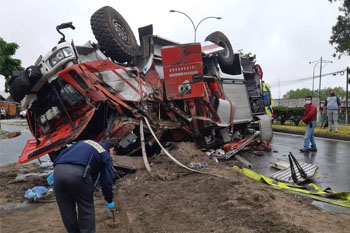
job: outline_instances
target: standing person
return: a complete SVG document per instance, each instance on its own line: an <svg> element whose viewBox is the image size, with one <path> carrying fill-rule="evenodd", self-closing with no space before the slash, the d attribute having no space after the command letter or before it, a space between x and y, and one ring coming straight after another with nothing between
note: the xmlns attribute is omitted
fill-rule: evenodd
<svg viewBox="0 0 350 233"><path fill-rule="evenodd" d="M112 188L114 177L113 163L110 154L114 154L114 148L118 143L114 140L110 139L100 143L90 140L80 141L74 145L63 150L56 159L54 165L54 173L48 177L48 183L54 185L57 203L60 211L62 220L66 229L70 233L89 233L95 232L95 218L93 194L94 183L100 182L103 194L107 203L106 205L107 209L113 210L114 206ZM75 210L77 205L78 214Z"/></svg>
<svg viewBox="0 0 350 233"><path fill-rule="evenodd" d="M300 149L300 151L305 153L311 151L316 153L317 149L314 137L314 130L316 126L317 120L317 108L312 102L312 96L306 96L305 99L304 111L304 115L301 121L299 122L307 124L306 125L306 131L304 139L304 145L302 149ZM311 149L310 146L310 141L311 143Z"/></svg>
<svg viewBox="0 0 350 233"><path fill-rule="evenodd" d="M0 119L5 119L6 112L4 108L2 106L1 109L1 115Z"/></svg>
<svg viewBox="0 0 350 233"><path fill-rule="evenodd" d="M332 88L329 92L330 95L327 98L325 102L325 104L323 108L323 113L325 113L327 108L328 126L328 131L332 131L332 122L334 122L334 127L336 134L338 131L338 111L341 115L342 112L340 100L338 96L335 96L335 93L333 89Z"/></svg>

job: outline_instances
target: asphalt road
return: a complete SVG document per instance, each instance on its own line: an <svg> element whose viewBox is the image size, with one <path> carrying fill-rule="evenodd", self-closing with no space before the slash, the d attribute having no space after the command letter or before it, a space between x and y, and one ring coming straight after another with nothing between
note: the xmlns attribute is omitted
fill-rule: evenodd
<svg viewBox="0 0 350 233"><path fill-rule="evenodd" d="M32 136L27 126L11 125L12 122L4 122L1 124L1 128L6 131L11 132L19 132L22 134L18 136L13 138L5 139L0 139L0 166L3 166L8 164L17 162L20 155L23 149L26 144L27 140L32 138Z"/></svg>
<svg viewBox="0 0 350 233"><path fill-rule="evenodd" d="M317 152L303 153L299 152L299 149L302 148L304 137L300 135L296 135L279 133L274 133L272 144L273 151L269 152L264 152L264 156L258 156L248 152L244 153L242 157L243 157L252 163L252 169L257 172L266 176L269 176L278 170L272 168L270 162L277 161L278 159L288 161L288 155L291 151L297 160L308 163L313 164L318 166L318 176L312 181L322 188L331 187L337 192L350 191L350 142L328 139L316 138ZM315 202L316 205L336 212L350 214L349 208L340 207L320 202Z"/></svg>

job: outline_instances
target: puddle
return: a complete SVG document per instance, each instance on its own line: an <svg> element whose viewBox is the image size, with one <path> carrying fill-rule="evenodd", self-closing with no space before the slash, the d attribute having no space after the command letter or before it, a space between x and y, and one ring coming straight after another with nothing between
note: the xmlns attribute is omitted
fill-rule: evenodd
<svg viewBox="0 0 350 233"><path fill-rule="evenodd" d="M10 212L16 210L25 210L35 208L36 206L31 203L27 202L29 201L25 201L23 202L11 202L3 204L1 204L0 210L0 214L2 214Z"/></svg>
<svg viewBox="0 0 350 233"><path fill-rule="evenodd" d="M52 170L47 170L47 171L39 173L30 173L22 174L18 174L14 180L11 180L7 183L9 184L13 184L23 182L25 182L28 176L29 177L37 176L38 177L47 176L52 173Z"/></svg>
<svg viewBox="0 0 350 233"><path fill-rule="evenodd" d="M5 133L2 135L0 135L0 139L7 139L14 138L21 135L23 133L19 132L8 132L10 133Z"/></svg>

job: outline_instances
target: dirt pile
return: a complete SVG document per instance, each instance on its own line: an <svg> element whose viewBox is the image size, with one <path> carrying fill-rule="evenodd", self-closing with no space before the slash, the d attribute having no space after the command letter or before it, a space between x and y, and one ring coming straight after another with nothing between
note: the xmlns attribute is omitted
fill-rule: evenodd
<svg viewBox="0 0 350 233"><path fill-rule="evenodd" d="M204 162L209 164L209 168L203 170L226 177L222 178L200 174L190 173L183 169L176 166L165 156L157 157L151 160L154 172L157 176L150 177L144 170L124 179L118 191L118 196L124 212L128 215L130 228L137 232L346 232L346 220L320 210L313 206L305 204L304 200L278 191L273 190L242 175L221 163L217 164L189 143L181 143L170 153L184 164L192 162Z"/></svg>
<svg viewBox="0 0 350 233"><path fill-rule="evenodd" d="M96 220L97 232L347 232L348 220L319 209L307 203L308 201L279 191L273 190L242 175L223 163L216 163L199 150L189 143L179 143L170 153L186 165L195 162L207 163L210 167L202 170L211 173L220 174L221 178L207 175L193 173L177 166L164 155L151 158L152 175L148 174L144 169L140 169L135 173L124 177L118 181L115 189L116 221L113 222L111 213L105 209L105 202L100 193L96 193L95 200ZM42 205L34 204L24 210L15 210L0 214L1 232L65 232L56 203L47 203ZM15 176L17 172L24 168L30 171L37 169L37 165L27 165L23 166L11 165L0 169L1 180L0 200L1 204L14 200L21 201L26 188L34 186L31 180L27 185L19 183L5 184Z"/></svg>

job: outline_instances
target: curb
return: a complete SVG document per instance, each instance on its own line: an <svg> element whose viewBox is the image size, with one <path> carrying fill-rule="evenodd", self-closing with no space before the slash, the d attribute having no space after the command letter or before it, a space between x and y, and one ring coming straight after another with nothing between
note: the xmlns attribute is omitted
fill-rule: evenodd
<svg viewBox="0 0 350 233"><path fill-rule="evenodd" d="M342 137L334 135L327 135L316 133L313 135L316 137L322 138L333 139L345 141L350 141L350 137ZM275 132L288 133L290 134L303 135L306 133L302 132L299 132L291 130L274 129L273 130Z"/></svg>
<svg viewBox="0 0 350 233"><path fill-rule="evenodd" d="M4 132L0 132L0 139L8 133L7 131L2 131Z"/></svg>

